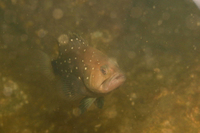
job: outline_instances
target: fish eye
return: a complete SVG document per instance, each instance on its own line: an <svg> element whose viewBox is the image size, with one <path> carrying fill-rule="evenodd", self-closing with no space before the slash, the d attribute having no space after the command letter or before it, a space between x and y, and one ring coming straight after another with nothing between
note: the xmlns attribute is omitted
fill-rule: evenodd
<svg viewBox="0 0 200 133"><path fill-rule="evenodd" d="M106 67L107 66L101 66L100 70L104 76L105 75L107 74Z"/></svg>

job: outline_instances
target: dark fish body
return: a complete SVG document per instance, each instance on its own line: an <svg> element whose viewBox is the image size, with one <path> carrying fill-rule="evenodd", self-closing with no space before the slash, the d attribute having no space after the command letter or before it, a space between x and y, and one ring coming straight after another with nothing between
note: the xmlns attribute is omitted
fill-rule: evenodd
<svg viewBox="0 0 200 133"><path fill-rule="evenodd" d="M72 34L68 36L69 38L68 43L63 44L59 44L59 55L56 60L52 61L52 65L55 73L61 77L62 81L62 90L68 100L72 100L83 99L80 103L80 108L83 112L95 101L97 102L97 106L101 108L103 103L103 96L108 93L117 88L125 81L125 76L120 70L117 63L114 59L108 57L103 53L95 48L91 47L80 38L73 34Z"/></svg>

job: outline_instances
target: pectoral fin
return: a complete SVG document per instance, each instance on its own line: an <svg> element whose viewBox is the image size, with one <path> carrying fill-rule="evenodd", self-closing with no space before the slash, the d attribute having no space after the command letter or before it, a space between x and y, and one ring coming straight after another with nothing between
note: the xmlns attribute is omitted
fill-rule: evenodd
<svg viewBox="0 0 200 133"><path fill-rule="evenodd" d="M86 97L82 99L80 103L79 108L81 111L81 113L84 113L92 104L96 99L97 98L94 98Z"/></svg>
<svg viewBox="0 0 200 133"><path fill-rule="evenodd" d="M95 101L95 105L99 108L101 108L99 109L103 108L104 102L104 97L101 97L95 98L86 97L82 99L80 103L79 108L81 111L81 113L84 113Z"/></svg>
<svg viewBox="0 0 200 133"><path fill-rule="evenodd" d="M70 75L67 77L62 77L62 90L68 100L76 100L82 97L84 94L83 89L84 91L84 86L82 82L76 77L74 75Z"/></svg>

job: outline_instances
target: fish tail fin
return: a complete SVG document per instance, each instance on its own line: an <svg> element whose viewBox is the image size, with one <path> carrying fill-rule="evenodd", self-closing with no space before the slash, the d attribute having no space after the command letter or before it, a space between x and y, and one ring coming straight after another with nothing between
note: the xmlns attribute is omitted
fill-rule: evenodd
<svg viewBox="0 0 200 133"><path fill-rule="evenodd" d="M34 62L33 63L37 64L35 65L35 69L39 71L46 77L50 80L52 80L56 77L55 76L53 72L53 69L51 64L51 60L49 56L45 53L39 50L35 50L31 51L32 54L33 52L35 56L33 58Z"/></svg>

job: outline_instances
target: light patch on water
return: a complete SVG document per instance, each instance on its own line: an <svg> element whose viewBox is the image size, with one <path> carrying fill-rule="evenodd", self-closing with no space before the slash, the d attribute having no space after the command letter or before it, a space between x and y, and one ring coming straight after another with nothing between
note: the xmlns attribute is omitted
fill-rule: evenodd
<svg viewBox="0 0 200 133"><path fill-rule="evenodd" d="M115 118L117 115L118 114L115 106L113 106L111 107L105 110L107 111L104 112L104 116L107 118L112 119L110 118Z"/></svg>
<svg viewBox="0 0 200 133"><path fill-rule="evenodd" d="M197 15L192 14L186 17L186 27L189 29L194 30L198 30L200 27L200 17Z"/></svg>
<svg viewBox="0 0 200 133"><path fill-rule="evenodd" d="M74 108L72 112L74 116L79 116L81 114L81 110L78 108Z"/></svg>
<svg viewBox="0 0 200 133"><path fill-rule="evenodd" d="M133 59L136 57L136 53L132 51L127 51L127 54L128 58Z"/></svg>
<svg viewBox="0 0 200 133"><path fill-rule="evenodd" d="M162 20L159 20L158 22L158 26L160 26L162 24Z"/></svg>
<svg viewBox="0 0 200 133"><path fill-rule="evenodd" d="M38 37L42 38L45 37L48 32L49 31L47 31L43 29L38 29L40 30L36 31L36 35L37 33Z"/></svg>
<svg viewBox="0 0 200 133"><path fill-rule="evenodd" d="M55 20L56 19L61 19L62 18L64 13L63 12L61 9L54 9L52 14Z"/></svg>
<svg viewBox="0 0 200 133"><path fill-rule="evenodd" d="M17 2L17 0L11 0L11 1L14 6Z"/></svg>
<svg viewBox="0 0 200 133"><path fill-rule="evenodd" d="M2 115L4 117L8 115L10 115L14 113L23 107L24 105L29 103L29 102L27 94L24 93L24 91L20 90L19 85L17 83L10 79L4 77L3 79L2 77L3 85L2 93L0 93L0 103L1 105L0 116ZM3 115L2 113L3 110Z"/></svg>
<svg viewBox="0 0 200 133"><path fill-rule="evenodd" d="M4 85L3 94L6 96L11 96L14 90L16 90L18 88L17 84L12 81L13 80L8 80Z"/></svg>
<svg viewBox="0 0 200 133"><path fill-rule="evenodd" d="M103 36L103 33L99 31L98 31L91 33L91 37L92 39L99 38Z"/></svg>
<svg viewBox="0 0 200 133"><path fill-rule="evenodd" d="M131 93L130 96L131 99L136 99L137 97L136 93Z"/></svg>
<svg viewBox="0 0 200 133"><path fill-rule="evenodd" d="M69 37L65 34L63 34L58 37L58 41L60 45L66 45L69 41ZM64 50L67 51L67 49Z"/></svg>

